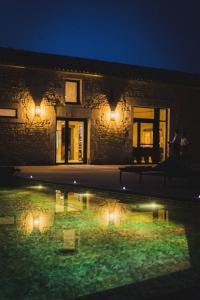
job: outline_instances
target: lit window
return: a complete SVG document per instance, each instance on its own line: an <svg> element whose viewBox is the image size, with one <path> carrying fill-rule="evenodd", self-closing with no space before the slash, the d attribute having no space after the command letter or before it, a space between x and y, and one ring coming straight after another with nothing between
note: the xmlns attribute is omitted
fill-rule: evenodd
<svg viewBox="0 0 200 300"><path fill-rule="evenodd" d="M0 117L7 117L16 118L17 116L17 111L18 110L14 109L0 108Z"/></svg>
<svg viewBox="0 0 200 300"><path fill-rule="evenodd" d="M154 119L154 108L144 107L134 107L134 118L141 118L150 119Z"/></svg>
<svg viewBox="0 0 200 300"><path fill-rule="evenodd" d="M78 80L67 80L65 83L65 102L70 103L80 103L80 81Z"/></svg>
<svg viewBox="0 0 200 300"><path fill-rule="evenodd" d="M165 109L160 109L160 121L166 121L166 114L167 110Z"/></svg>

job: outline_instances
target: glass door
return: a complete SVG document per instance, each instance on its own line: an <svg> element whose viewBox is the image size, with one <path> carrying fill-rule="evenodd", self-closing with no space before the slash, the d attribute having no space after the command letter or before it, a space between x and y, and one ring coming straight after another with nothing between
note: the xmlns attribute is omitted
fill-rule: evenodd
<svg viewBox="0 0 200 300"><path fill-rule="evenodd" d="M67 134L68 140L67 139L68 145L68 162L71 163L83 163L84 161L84 152L85 148L84 141L84 121L68 121L67 124L68 136Z"/></svg>
<svg viewBox="0 0 200 300"><path fill-rule="evenodd" d="M142 122L140 122L139 139L139 146L141 147L148 148L152 148L153 146L153 122L148 123Z"/></svg>
<svg viewBox="0 0 200 300"><path fill-rule="evenodd" d="M147 120L145 121L141 119L136 119L133 125L133 152L134 162L137 163L152 163L152 157L154 141L154 122L151 120Z"/></svg>
<svg viewBox="0 0 200 300"><path fill-rule="evenodd" d="M164 108L134 107L133 112L133 162L138 164L139 163L156 163L165 159L166 159L168 152L167 144L168 124L168 109Z"/></svg>
<svg viewBox="0 0 200 300"><path fill-rule="evenodd" d="M86 163L86 152L87 146L86 141L87 141L86 137L87 133L87 122L84 120L73 119L73 120L68 119L66 120L57 120L56 141L56 163Z"/></svg>
<svg viewBox="0 0 200 300"><path fill-rule="evenodd" d="M57 120L56 138L56 163L65 163L66 158L65 154L66 142L66 122L62 120Z"/></svg>

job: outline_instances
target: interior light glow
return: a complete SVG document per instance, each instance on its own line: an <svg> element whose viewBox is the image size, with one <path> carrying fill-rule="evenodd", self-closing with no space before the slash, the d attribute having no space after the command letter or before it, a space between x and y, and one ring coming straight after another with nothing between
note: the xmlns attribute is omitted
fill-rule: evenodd
<svg viewBox="0 0 200 300"><path fill-rule="evenodd" d="M77 181L75 180L72 182L75 184L77 184Z"/></svg>
<svg viewBox="0 0 200 300"><path fill-rule="evenodd" d="M123 185L122 190L126 190L126 187L124 186Z"/></svg>

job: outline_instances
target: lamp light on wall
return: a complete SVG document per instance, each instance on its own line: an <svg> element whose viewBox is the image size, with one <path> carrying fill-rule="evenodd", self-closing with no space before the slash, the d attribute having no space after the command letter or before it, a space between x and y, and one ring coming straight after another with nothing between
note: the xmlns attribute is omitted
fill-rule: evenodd
<svg viewBox="0 0 200 300"><path fill-rule="evenodd" d="M35 108L35 116L40 116L41 114L41 109L40 105L36 105Z"/></svg>
<svg viewBox="0 0 200 300"><path fill-rule="evenodd" d="M117 112L112 110L111 109L110 115L110 119L111 121L115 121L117 118Z"/></svg>

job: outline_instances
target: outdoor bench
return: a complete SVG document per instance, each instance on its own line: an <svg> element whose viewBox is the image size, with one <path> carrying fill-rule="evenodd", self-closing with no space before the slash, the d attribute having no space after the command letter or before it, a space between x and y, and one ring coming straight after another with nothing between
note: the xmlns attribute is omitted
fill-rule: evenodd
<svg viewBox="0 0 200 300"><path fill-rule="evenodd" d="M163 177L163 184L166 185L167 181L167 179L171 180L174 178L182 178L187 179L190 183L194 181L192 180L200 179L200 171L184 168L179 169L181 170L169 169L165 169L159 168L158 164L157 166L153 167L143 167L137 166L139 167L130 166L122 168L119 168L120 174L120 182L122 182L122 174L125 172L138 174L138 181L141 185L143 176L156 176Z"/></svg>

